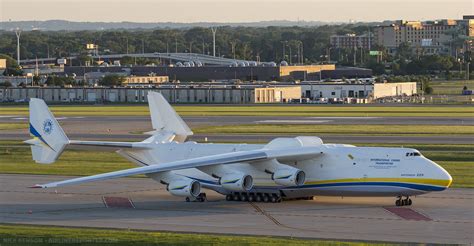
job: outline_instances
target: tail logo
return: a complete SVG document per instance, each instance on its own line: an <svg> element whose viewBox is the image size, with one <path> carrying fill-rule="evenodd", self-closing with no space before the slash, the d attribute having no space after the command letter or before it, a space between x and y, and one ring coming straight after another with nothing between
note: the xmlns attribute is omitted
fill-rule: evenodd
<svg viewBox="0 0 474 246"><path fill-rule="evenodd" d="M43 129L44 133L50 135L53 130L53 123L51 119L46 119L43 124Z"/></svg>

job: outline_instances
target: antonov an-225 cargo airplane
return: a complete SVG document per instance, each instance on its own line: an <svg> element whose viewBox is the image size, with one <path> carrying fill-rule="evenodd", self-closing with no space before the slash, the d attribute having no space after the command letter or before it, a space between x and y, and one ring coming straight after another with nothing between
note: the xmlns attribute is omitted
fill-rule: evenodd
<svg viewBox="0 0 474 246"><path fill-rule="evenodd" d="M150 137L140 142L114 142L69 140L43 100L39 99L30 99L30 133L35 137L25 142L31 145L33 159L38 163L47 164L55 162L66 146L101 147L116 149L118 153L140 167L32 186L35 188L48 188L143 174L163 184L172 195L185 197L187 201L205 201L205 193L200 192L202 188L213 190L226 196L226 200L235 201L279 202L283 199L300 198L311 198L315 196L396 196L396 206L412 205L411 196L444 190L450 186L452 179L449 173L437 164L421 155L418 150L407 148L366 147L341 144L324 144L320 138L311 136L301 136L293 138L277 138L264 145L256 144L220 144L185 142L186 138L194 134L159 92L148 92L148 99L153 129Z"/></svg>

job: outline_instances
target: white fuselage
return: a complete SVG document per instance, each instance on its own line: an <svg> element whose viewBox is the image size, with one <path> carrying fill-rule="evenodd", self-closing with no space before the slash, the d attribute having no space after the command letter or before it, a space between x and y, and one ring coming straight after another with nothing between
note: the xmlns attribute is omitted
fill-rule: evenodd
<svg viewBox="0 0 474 246"><path fill-rule="evenodd" d="M219 165L199 169L195 168L173 171L172 173L199 181L203 187L225 194L229 192L221 186L215 174L225 172L231 173L236 172L248 174L253 177L254 183L251 192L277 192L286 197L299 197L319 195L338 196L406 196L423 194L428 192L445 190L451 184L452 178L443 168L430 160L420 155L417 150L405 148L367 147L357 147L349 145L333 144L321 144L323 154L313 159L280 163L302 170L307 175L303 186L284 186L276 184L272 179L271 175L247 163L239 163L227 165L224 169ZM138 150L120 150L120 154L138 165L158 165L162 163L231 152L262 149L265 145L249 144L204 144L192 142L178 143L173 142L164 144L156 144L152 149ZM170 175L158 174L147 174L158 181L168 181Z"/></svg>

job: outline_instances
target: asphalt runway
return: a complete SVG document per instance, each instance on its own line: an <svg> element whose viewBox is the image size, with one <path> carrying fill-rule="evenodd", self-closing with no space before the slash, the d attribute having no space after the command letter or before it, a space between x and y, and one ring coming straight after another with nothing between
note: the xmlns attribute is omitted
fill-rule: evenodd
<svg viewBox="0 0 474 246"><path fill-rule="evenodd" d="M381 124L389 126L394 124L427 125L474 125L474 118L466 117L455 118L443 117L279 117L245 116L208 117L195 116L191 117L183 117L191 128L203 126L249 124L332 124L344 125L353 124ZM113 140L118 141L122 140L135 141L143 140L146 136L136 133L152 131L150 117L136 116L92 116L78 117L62 117L58 118L67 135L72 139L87 140ZM318 136L328 143L387 143L406 144L421 143L436 144L440 143L449 144L470 144L474 141L472 136L386 136L368 135L364 136L326 134ZM294 137L294 135L276 134L255 134L249 135L241 134L237 135L197 134L189 140L203 142L207 137L207 141L232 142L266 142L277 137ZM6 130L0 131L0 139L29 139L28 129L20 129L18 130ZM0 123L7 123L20 122L27 123L28 119L24 117L14 116L1 116Z"/></svg>
<svg viewBox="0 0 474 246"><path fill-rule="evenodd" d="M354 124L368 124L397 125L474 125L474 117L310 117L286 116L282 117L276 116L183 116L183 120L191 126L214 125L256 124L335 124L339 125ZM149 116L77 116L75 117L58 117L57 119L61 121L87 123L101 122L106 123L124 122L134 124L140 124L150 122ZM24 116L13 116L0 116L0 123L27 122L28 118Z"/></svg>
<svg viewBox="0 0 474 246"><path fill-rule="evenodd" d="M395 198L378 198L318 197L314 200L285 201L277 204L265 203L228 202L221 196L212 192L207 192L209 201L205 203L187 202L182 198L169 195L163 186L150 179L140 178L124 178L55 189L31 189L26 187L39 183L51 182L72 177L31 175L0 175L0 221L7 223L133 229L163 231L190 232L280 236L327 239L454 244L474 244L472 231L474 227L474 189L452 189L411 198L415 204L410 207L393 207ZM103 202L112 200L119 201L129 199L135 208L114 208L109 202L107 207Z"/></svg>

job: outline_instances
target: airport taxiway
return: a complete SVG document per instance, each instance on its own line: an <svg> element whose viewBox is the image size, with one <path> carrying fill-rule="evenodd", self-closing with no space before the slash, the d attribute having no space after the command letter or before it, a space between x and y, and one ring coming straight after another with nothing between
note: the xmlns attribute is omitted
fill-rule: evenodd
<svg viewBox="0 0 474 246"><path fill-rule="evenodd" d="M474 227L474 189L449 189L442 192L413 197L414 206L404 208L398 212L393 205L395 198L364 198L318 197L314 200L285 201L277 204L268 203L228 202L221 196L212 192L207 192L209 201L205 203L191 202L187 203L181 198L169 195L163 186L150 179L140 178L125 178L98 182L54 189L31 189L26 187L39 183L45 183L70 178L61 176L1 174L0 179L0 222L5 223L13 223L47 225L136 229L144 230L236 234L243 235L264 235L347 240L368 240L381 241L456 244L474 244L472 231ZM104 197L118 197L131 200L135 208L107 208L104 203Z"/></svg>
<svg viewBox="0 0 474 246"><path fill-rule="evenodd" d="M182 117L192 127L223 125L256 124L310 124L314 125L323 124L337 125L360 124L368 125L372 124L393 125L407 124L414 125L474 125L474 117L287 117L265 116L228 116L224 117L208 116ZM58 118L67 135L72 139L89 140L113 140L118 141L122 140L135 141L143 140L145 136L138 133L142 132L151 131L151 122L149 116L78 116L76 117L62 117ZM471 135L464 136L460 135L452 136L424 136L418 135L412 136L408 135L394 136L367 135L361 136L353 135L319 134L325 143L393 143L400 144L425 143L464 144L470 144L474 141ZM201 142L207 138L208 141L231 142L266 142L277 137L294 137L293 135L277 134L197 134L189 139ZM23 129L0 131L0 139L25 139L29 137L28 129ZM13 116L0 116L0 123L9 123L20 122L27 123L27 117Z"/></svg>

